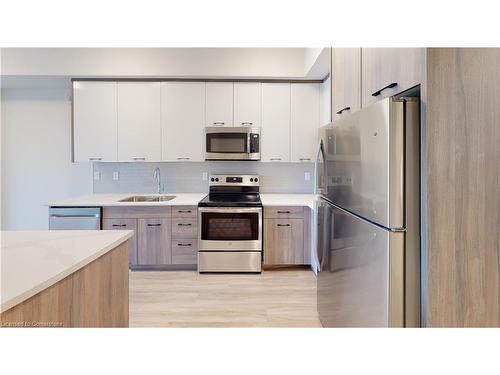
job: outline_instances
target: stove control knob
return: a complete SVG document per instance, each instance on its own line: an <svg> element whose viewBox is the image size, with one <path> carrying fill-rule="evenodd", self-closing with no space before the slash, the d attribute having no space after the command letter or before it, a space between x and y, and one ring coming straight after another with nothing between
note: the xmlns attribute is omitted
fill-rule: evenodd
<svg viewBox="0 0 500 375"><path fill-rule="evenodd" d="M215 178L215 181L218 182L219 182L219 178Z"/></svg>
<svg viewBox="0 0 500 375"><path fill-rule="evenodd" d="M211 181L212 182L216 181L215 180L212 176Z"/></svg>
<svg viewBox="0 0 500 375"><path fill-rule="evenodd" d="M257 182L258 182L258 178L255 178L254 181Z"/></svg>
<svg viewBox="0 0 500 375"><path fill-rule="evenodd" d="M250 182L253 182L255 180L252 178L250 178Z"/></svg>

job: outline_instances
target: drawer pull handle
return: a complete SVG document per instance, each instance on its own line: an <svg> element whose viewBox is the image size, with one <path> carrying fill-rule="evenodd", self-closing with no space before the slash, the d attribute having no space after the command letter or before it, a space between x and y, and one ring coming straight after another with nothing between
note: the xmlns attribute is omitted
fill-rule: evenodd
<svg viewBox="0 0 500 375"><path fill-rule="evenodd" d="M282 160L282 158L270 158L271 161L278 161Z"/></svg>
<svg viewBox="0 0 500 375"><path fill-rule="evenodd" d="M382 92L383 91L387 89L392 88L398 85L397 84L396 82L393 82L377 91L371 94L375 97L381 94Z"/></svg>
<svg viewBox="0 0 500 375"><path fill-rule="evenodd" d="M190 160L190 158L188 157L177 157L177 160Z"/></svg>
<svg viewBox="0 0 500 375"><path fill-rule="evenodd" d="M128 225L124 224L112 224L112 227L125 227Z"/></svg>
<svg viewBox="0 0 500 375"><path fill-rule="evenodd" d="M216 126L223 126L226 124L223 122L213 122L213 125Z"/></svg>
<svg viewBox="0 0 500 375"><path fill-rule="evenodd" d="M298 160L303 161L309 161L312 159L308 158L301 158Z"/></svg>
<svg viewBox="0 0 500 375"><path fill-rule="evenodd" d="M190 226L193 224L189 223L178 223L178 226Z"/></svg>
<svg viewBox="0 0 500 375"><path fill-rule="evenodd" d="M289 224L277 224L278 227L288 227L291 225Z"/></svg>
<svg viewBox="0 0 500 375"><path fill-rule="evenodd" d="M176 212L181 213L190 213L193 211L191 210L179 210Z"/></svg>
<svg viewBox="0 0 500 375"><path fill-rule="evenodd" d="M253 125L253 122L242 122L241 125L245 126L249 126Z"/></svg>
<svg viewBox="0 0 500 375"><path fill-rule="evenodd" d="M89 161L100 161L103 159L100 157L91 157L90 156Z"/></svg>
<svg viewBox="0 0 500 375"><path fill-rule="evenodd" d="M348 107L345 107L335 113L338 114L339 114L339 115L343 113L345 111L347 111L351 109L350 106L346 106Z"/></svg>
<svg viewBox="0 0 500 375"><path fill-rule="evenodd" d="M185 244L183 243L179 243L178 246L186 246L184 247L192 246L192 244L190 243Z"/></svg>
<svg viewBox="0 0 500 375"><path fill-rule="evenodd" d="M278 209L277 213L280 214L288 214L292 212L288 211L279 211Z"/></svg>
<svg viewBox="0 0 500 375"><path fill-rule="evenodd" d="M147 159L144 157L133 157L132 159L136 161L143 161Z"/></svg>
<svg viewBox="0 0 500 375"><path fill-rule="evenodd" d="M159 223L157 224L147 224L147 226L152 227L158 227L162 225Z"/></svg>

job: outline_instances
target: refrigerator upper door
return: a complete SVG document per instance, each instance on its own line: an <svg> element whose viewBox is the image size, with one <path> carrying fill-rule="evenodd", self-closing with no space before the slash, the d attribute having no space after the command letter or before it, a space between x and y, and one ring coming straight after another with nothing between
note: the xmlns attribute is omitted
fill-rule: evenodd
<svg viewBox="0 0 500 375"><path fill-rule="evenodd" d="M349 116L336 120L328 130L325 147L327 164L327 198L335 204L369 220L388 228L404 228L404 217L404 121L405 101L393 98L388 98L362 109Z"/></svg>
<svg viewBox="0 0 500 375"><path fill-rule="evenodd" d="M370 223L334 206L323 203L320 208L321 222L319 229L318 251L320 259L320 270L318 278L317 300L319 316L323 327L404 327L404 232L392 232Z"/></svg>
<svg viewBox="0 0 500 375"><path fill-rule="evenodd" d="M315 164L315 176L314 180L315 184L314 188L315 194L320 195L326 195L327 193L326 189L325 170L326 166L325 162L325 158L324 139L320 138L318 146ZM320 132L321 135L321 129Z"/></svg>

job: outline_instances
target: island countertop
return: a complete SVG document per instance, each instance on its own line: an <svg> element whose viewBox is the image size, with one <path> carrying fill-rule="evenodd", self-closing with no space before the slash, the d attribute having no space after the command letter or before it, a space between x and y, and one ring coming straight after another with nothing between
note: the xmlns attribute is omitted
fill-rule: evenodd
<svg viewBox="0 0 500 375"><path fill-rule="evenodd" d="M0 313L4 312L49 287L87 265L121 244L133 236L133 231L93 231L84 230L80 231L0 231L1 282L0 287L1 300Z"/></svg>

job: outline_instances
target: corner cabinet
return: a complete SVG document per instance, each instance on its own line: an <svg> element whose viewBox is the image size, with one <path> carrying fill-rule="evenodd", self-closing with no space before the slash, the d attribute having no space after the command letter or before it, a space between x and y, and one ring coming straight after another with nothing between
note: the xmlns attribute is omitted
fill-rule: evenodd
<svg viewBox="0 0 500 375"><path fill-rule="evenodd" d="M101 82L79 81L73 83L73 158L74 162L87 162L92 161L117 162L117 82Z"/></svg>
<svg viewBox="0 0 500 375"><path fill-rule="evenodd" d="M291 162L314 162L315 160L318 142L320 121L320 87L319 83L291 83L291 115L290 119L291 145Z"/></svg>
<svg viewBox="0 0 500 375"><path fill-rule="evenodd" d="M160 82L117 82L117 89L118 140L118 161L157 161L161 160L161 150L160 91Z"/></svg>
<svg viewBox="0 0 500 375"><path fill-rule="evenodd" d="M334 120L354 112L361 108L361 48L333 48L332 53L331 82L332 86L332 119Z"/></svg>
<svg viewBox="0 0 500 375"><path fill-rule="evenodd" d="M290 117L291 113L290 106L290 83L262 83L262 121L261 132L262 136L261 149L261 161L266 162L290 162Z"/></svg>
<svg viewBox="0 0 500 375"><path fill-rule="evenodd" d="M365 106L375 102L386 97L392 96L404 91L424 82L426 65L426 48L362 48L362 105Z"/></svg>
<svg viewBox="0 0 500 375"><path fill-rule="evenodd" d="M204 132L205 110L205 82L163 82L161 85L161 118L162 140L162 161L204 161Z"/></svg>

